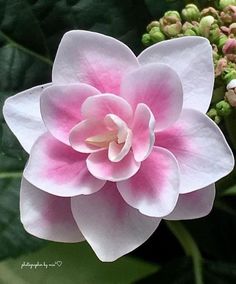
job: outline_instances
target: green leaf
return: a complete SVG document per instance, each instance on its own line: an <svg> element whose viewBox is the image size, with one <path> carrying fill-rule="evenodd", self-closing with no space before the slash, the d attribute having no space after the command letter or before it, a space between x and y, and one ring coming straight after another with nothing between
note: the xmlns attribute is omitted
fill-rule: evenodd
<svg viewBox="0 0 236 284"><path fill-rule="evenodd" d="M168 263L164 266L157 272L134 283L139 284L147 284L152 283L165 284L169 283L174 284L195 284L191 264L191 259L184 257L183 258L179 258L172 261ZM231 284L236 283L236 264L228 263L220 261L220 262L206 260L203 267L204 269L204 284Z"/></svg>
<svg viewBox="0 0 236 284"><path fill-rule="evenodd" d="M145 0L147 6L149 10L149 11L153 17L153 18L158 20L163 16L166 11L171 10L176 10L181 11L185 4L185 1L181 0L159 0L158 2L155 0Z"/></svg>
<svg viewBox="0 0 236 284"><path fill-rule="evenodd" d="M157 272L152 275L151 275L136 282L134 283L137 284L147 284L151 283L166 284L170 283L171 284L195 284L194 279L191 261L191 259L186 257L182 257L184 258L178 258L171 261L165 265Z"/></svg>
<svg viewBox="0 0 236 284"><path fill-rule="evenodd" d="M65 244L53 243L39 251L28 255L22 256L15 260L10 260L0 263L0 282L2 283L39 284L44 283L71 284L75 283L92 284L90 283L103 284L118 283L127 284L132 283L137 280L155 272L157 269L156 265L152 264L128 257L123 257L113 263L103 263L99 261L90 247L85 243L73 244ZM42 264L41 267L34 268L26 267L27 264ZM56 265L46 268L46 264Z"/></svg>
<svg viewBox="0 0 236 284"><path fill-rule="evenodd" d="M202 218L198 220L185 221L184 223L197 243L200 250L203 256L213 260L220 260L223 262L236 262L235 251L236 253L236 241L235 243L236 235L236 216L233 212L235 213L235 199L233 199L232 204L233 206L229 207L230 202L225 204L230 208L232 207L232 213L228 211L217 207L206 217Z"/></svg>
<svg viewBox="0 0 236 284"><path fill-rule="evenodd" d="M228 188L222 192L221 196L236 196L236 185L235 185L233 186L232 186Z"/></svg>

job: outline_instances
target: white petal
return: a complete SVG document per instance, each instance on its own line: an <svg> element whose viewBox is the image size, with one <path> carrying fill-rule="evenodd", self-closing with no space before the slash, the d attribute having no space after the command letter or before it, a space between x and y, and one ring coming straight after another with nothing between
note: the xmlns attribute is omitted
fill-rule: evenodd
<svg viewBox="0 0 236 284"><path fill-rule="evenodd" d="M208 186L231 172L234 166L234 157L219 127L208 117L197 110L184 109L180 118L172 127L156 134L156 145L167 149L175 155L179 164L181 181L180 188L180 193L186 193Z"/></svg>
<svg viewBox="0 0 236 284"><path fill-rule="evenodd" d="M129 206L122 198L118 192L115 183L107 183L102 190L89 196L72 197L72 211L75 219L81 231L101 261L113 261L136 248L146 241L156 229L160 222L161 218L156 218L148 217L142 214L137 210Z"/></svg>
<svg viewBox="0 0 236 284"><path fill-rule="evenodd" d="M160 63L168 64L171 67L176 71L180 78L183 86L184 96L184 101L183 108L192 108L205 113L209 107L211 101L214 82L214 69L212 55L212 48L208 40L202 37L192 37L185 37L164 41L154 45L146 49L139 55L138 59L141 64Z"/></svg>
<svg viewBox="0 0 236 284"><path fill-rule="evenodd" d="M139 210L143 214L153 217L162 217L170 213L176 205L179 193L179 170L177 162L174 156L168 151L159 147L153 147L153 150L147 159L143 161L139 170L135 175L128 179L117 183L118 189L125 201L131 206Z"/></svg>
<svg viewBox="0 0 236 284"><path fill-rule="evenodd" d="M63 37L58 49L58 51L53 66L52 81L55 83L74 83L79 82L88 84L96 88L103 93L108 92L115 94L119 94L121 79L125 73L138 67L139 65L137 59L130 49L123 43L113 38L98 33L78 30L74 30L66 33Z"/></svg>
<svg viewBox="0 0 236 284"><path fill-rule="evenodd" d="M40 96L44 89L52 84L46 84L44 85L38 86L24 91L19 93L14 96L8 98L5 103L3 109L3 114L6 121L8 125L11 130L15 135L25 150L29 153L32 146L39 136L46 132L46 129L42 120L40 110Z"/></svg>
<svg viewBox="0 0 236 284"><path fill-rule="evenodd" d="M79 242L85 240L77 225L74 219L71 211L71 207L70 198L64 198L49 194L35 187L23 178L21 186L20 199L20 207L21 221L23 224L26 231L35 236L40 238L54 241L65 242Z"/></svg>
<svg viewBox="0 0 236 284"><path fill-rule="evenodd" d="M204 188L188 193L179 195L179 198L175 208L169 215L165 217L165 219L170 220L183 220L199 218L203 217L209 214L212 209L214 201L215 195L215 186L216 185L212 184Z"/></svg>

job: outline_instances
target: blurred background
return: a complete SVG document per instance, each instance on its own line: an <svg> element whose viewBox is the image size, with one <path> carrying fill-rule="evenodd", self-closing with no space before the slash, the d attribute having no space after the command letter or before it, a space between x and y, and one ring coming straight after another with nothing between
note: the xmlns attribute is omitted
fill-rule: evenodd
<svg viewBox="0 0 236 284"><path fill-rule="evenodd" d="M25 232L19 219L19 194L21 174L28 157L6 125L0 111L0 269L0 283L18 284L57 283L73 283L90 284L119 283L198 284L202 283L213 284L236 284L236 174L235 170L227 177L217 183L217 195L213 211L210 215L202 219L182 222L178 224L185 238L179 242L178 236L175 232L175 226L162 222L158 229L146 243L128 255L113 263L103 263L99 261L86 243L76 244L60 244L37 239ZM112 36L124 42L138 55L146 46L143 44L149 45L153 43L142 42L142 37L146 32L146 26L152 21L162 17L167 10L176 10L180 12L188 3L195 3L200 9L214 5L217 9L218 1L148 0L60 0L56 1L50 0L0 0L0 102L1 108L6 98L30 87L51 81L51 70L56 51L63 34L68 30L81 29L95 31ZM236 146L236 119L235 108L232 107L229 115L220 117L220 121L216 121L223 131L235 154ZM201 265L199 272L204 282L199 282L196 278L196 262L200 259ZM192 251L187 254L184 242L189 243ZM212 108L216 105L213 101ZM219 101L224 98L220 96ZM211 117L216 120L215 116Z"/></svg>

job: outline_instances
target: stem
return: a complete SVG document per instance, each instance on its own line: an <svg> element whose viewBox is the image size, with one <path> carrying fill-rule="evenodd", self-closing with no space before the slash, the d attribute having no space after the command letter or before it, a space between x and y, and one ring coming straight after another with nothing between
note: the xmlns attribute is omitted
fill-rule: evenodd
<svg viewBox="0 0 236 284"><path fill-rule="evenodd" d="M1 172L0 175L0 179L14 178L18 178L22 177L22 172Z"/></svg>
<svg viewBox="0 0 236 284"><path fill-rule="evenodd" d="M221 200L216 200L214 205L215 207L216 208L220 210L225 212L234 216L236 216L236 212L235 209L232 208L226 203Z"/></svg>
<svg viewBox="0 0 236 284"><path fill-rule="evenodd" d="M1 30L0 32L0 36L7 42L12 46L24 52L25 53L30 55L46 63L51 66L53 65L53 63L50 59L35 52L19 44L13 40L4 33Z"/></svg>
<svg viewBox="0 0 236 284"><path fill-rule="evenodd" d="M202 269L202 257L199 249L196 243L189 232L187 230L184 226L184 225L177 221L166 221L166 223L171 232L173 233L178 240L182 247L186 255L191 257L193 262L194 273L195 279L195 284L203 284Z"/></svg>

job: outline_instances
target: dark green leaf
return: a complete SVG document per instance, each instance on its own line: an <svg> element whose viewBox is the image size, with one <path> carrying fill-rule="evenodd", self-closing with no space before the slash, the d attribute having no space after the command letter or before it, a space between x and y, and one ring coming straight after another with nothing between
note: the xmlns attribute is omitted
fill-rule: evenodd
<svg viewBox="0 0 236 284"><path fill-rule="evenodd" d="M191 284L195 283L192 270L191 259L185 257L175 260L165 265L164 267L154 274L135 282L137 284L148 284L152 283L165 284L169 283L172 284ZM204 261L203 270L203 280L205 284L231 284L236 283L236 265L231 263L219 262L208 261Z"/></svg>
<svg viewBox="0 0 236 284"><path fill-rule="evenodd" d="M174 284L187 284L194 283L194 278L193 274L192 267L191 259L187 258L183 257L185 258L176 259L170 262L161 268L160 271L156 272L156 273L138 281L134 283L137 284L147 284L152 283L165 284L169 283Z"/></svg>
<svg viewBox="0 0 236 284"><path fill-rule="evenodd" d="M235 243L236 235L236 218L234 214L230 214L230 212L225 212L225 210L214 209L212 213L206 217L198 220L185 221L184 223L185 225L191 233L204 257L214 260L220 260L226 262L236 262L236 241ZM235 207L231 206L234 213L235 211ZM234 203L235 205L235 198Z"/></svg>
<svg viewBox="0 0 236 284"><path fill-rule="evenodd" d="M105 284L116 283L129 284L154 272L158 269L155 265L128 257L124 257L113 263L103 263L99 261L91 249L86 243L74 244L61 244L51 243L50 245L35 253L26 256L22 256L18 259L14 260L10 260L0 263L0 283L11 283L32 284L45 283L70 284L77 283L90 284L94 283L99 284ZM24 263L35 264L51 264L56 265L53 267L40 267L31 269L27 266L23 266Z"/></svg>

